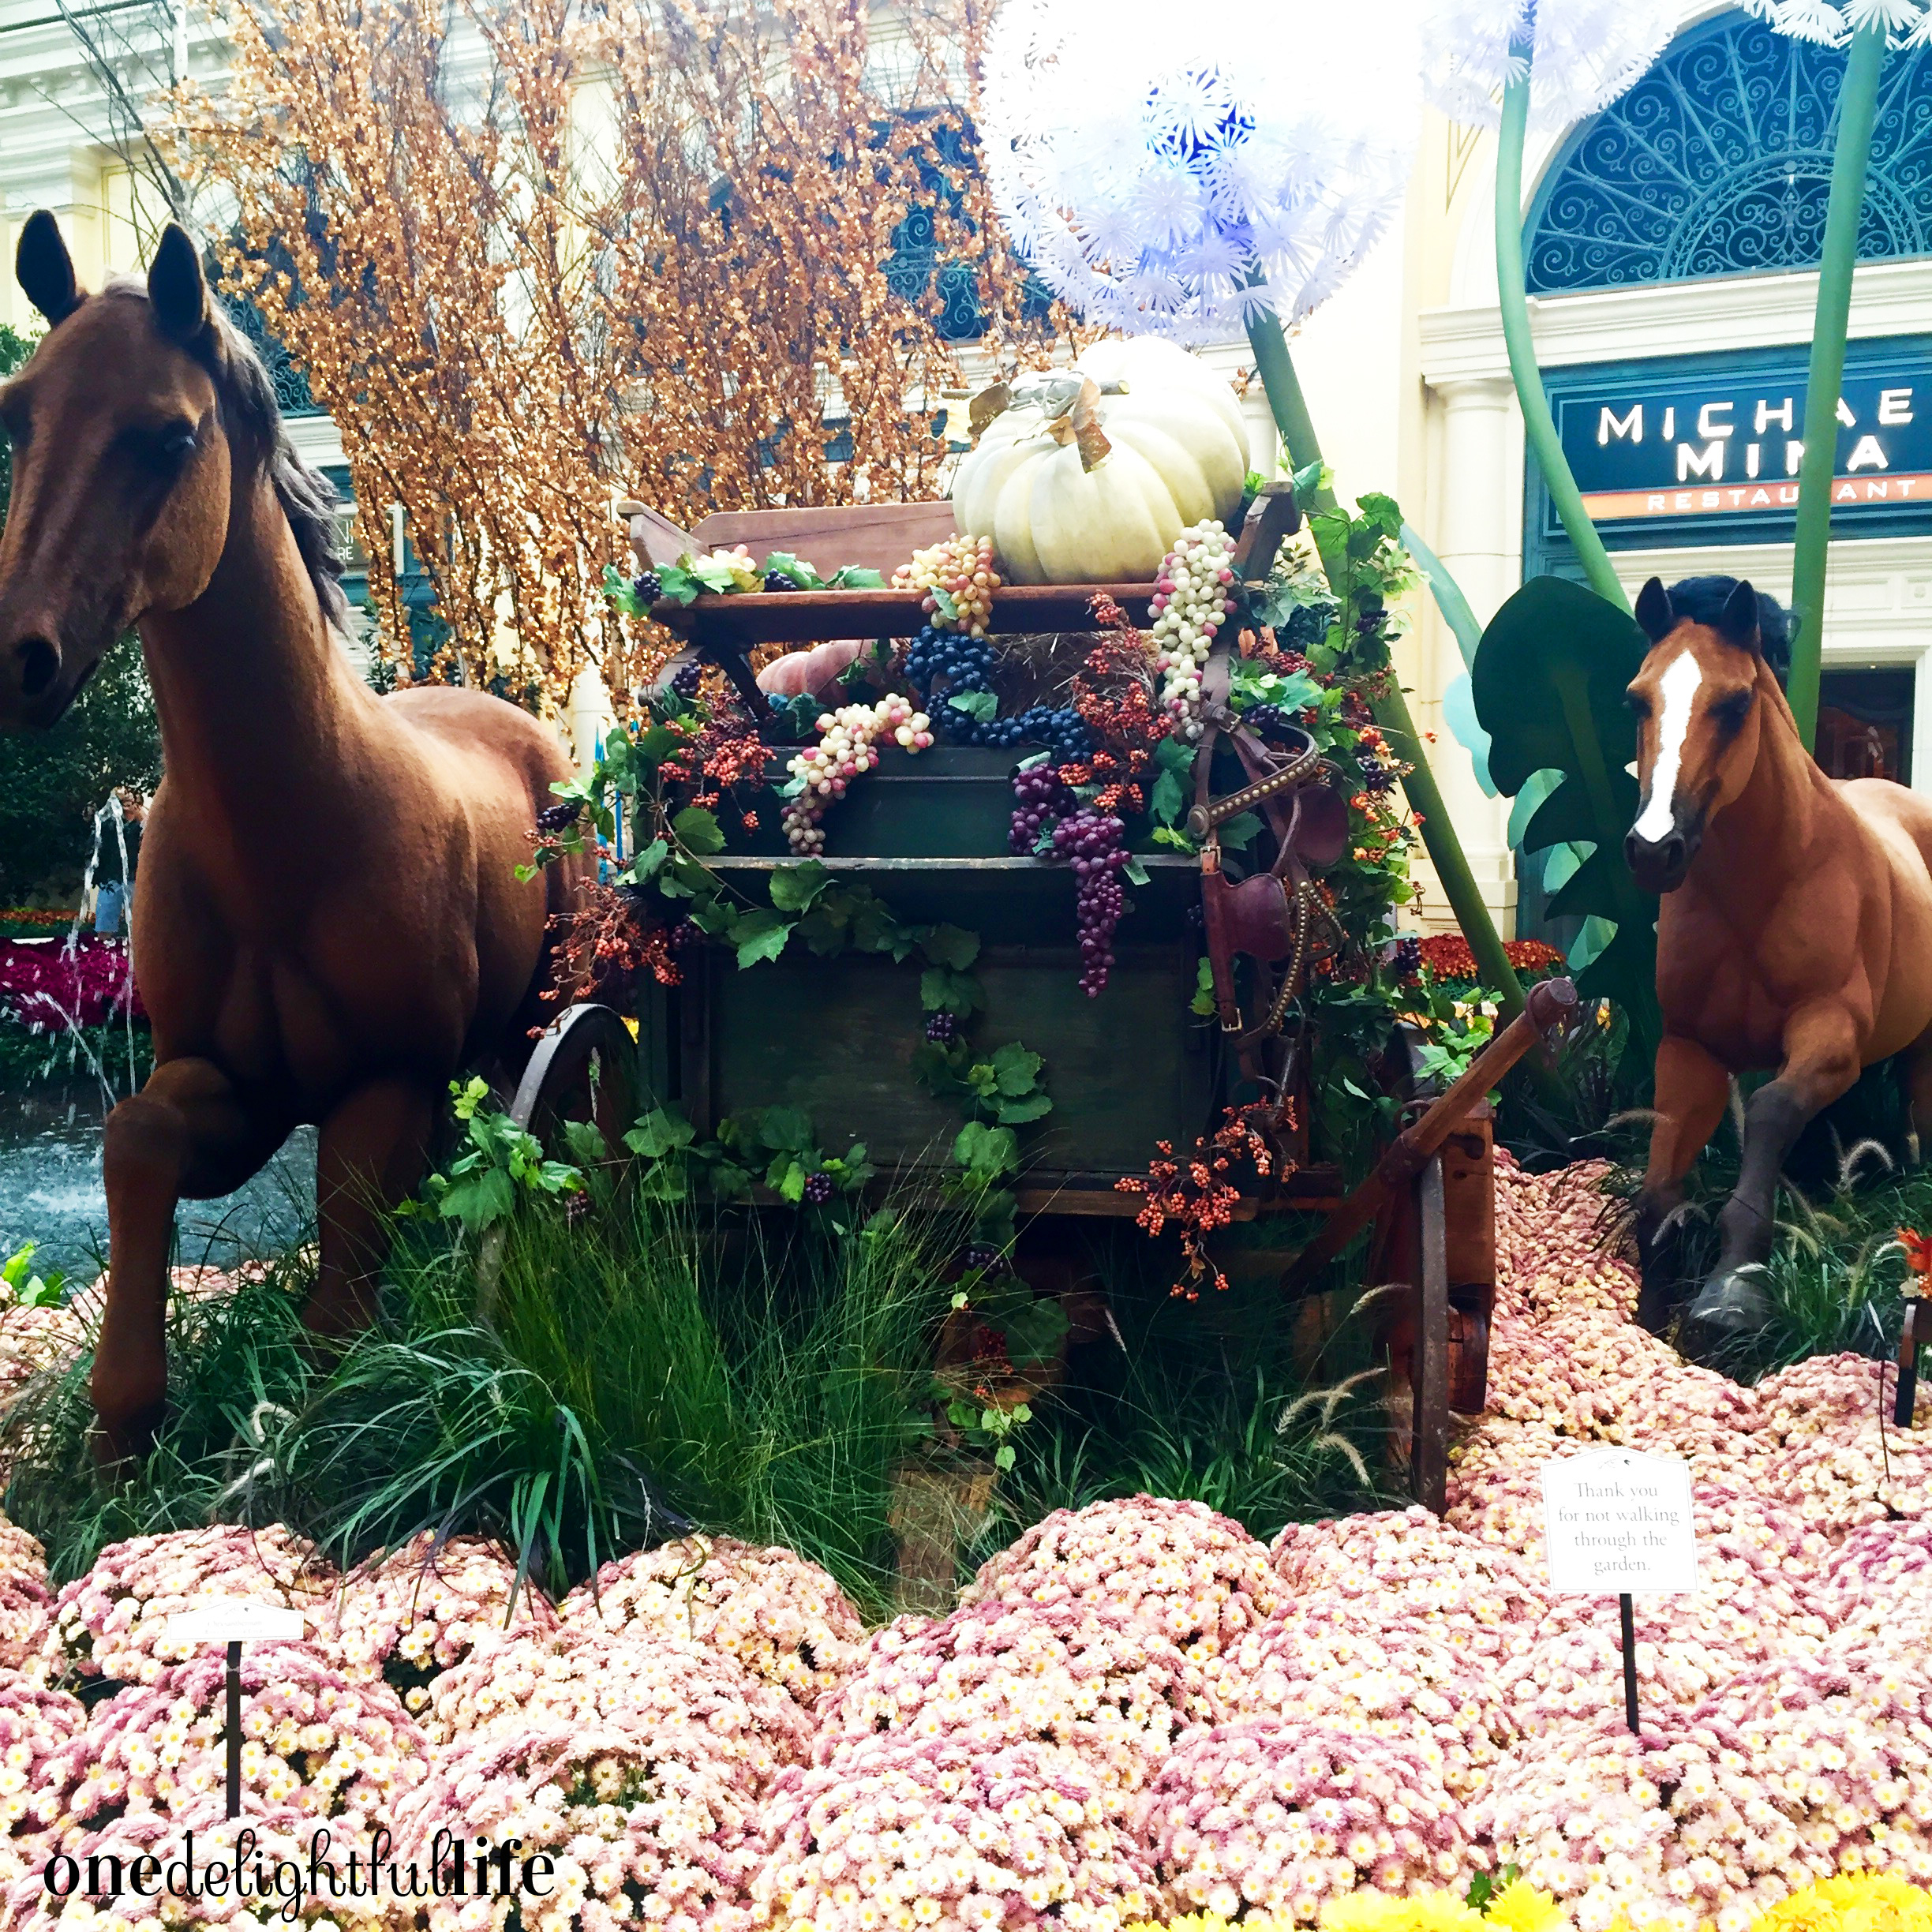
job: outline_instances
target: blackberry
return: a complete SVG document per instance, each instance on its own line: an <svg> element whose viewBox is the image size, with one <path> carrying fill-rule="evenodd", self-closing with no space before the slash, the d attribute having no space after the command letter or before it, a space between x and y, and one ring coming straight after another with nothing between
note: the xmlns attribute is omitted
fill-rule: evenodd
<svg viewBox="0 0 1932 1932"><path fill-rule="evenodd" d="M925 1039L930 1043L943 1046L951 1044L958 1035L958 1021L952 1013L942 1012L933 1014L927 1021L924 1031Z"/></svg>
<svg viewBox="0 0 1932 1932"><path fill-rule="evenodd" d="M646 571L637 576L633 583L634 593L640 603L649 605L658 601L663 593L660 576L654 571Z"/></svg>
<svg viewBox="0 0 1932 1932"><path fill-rule="evenodd" d="M960 1259L964 1268L990 1275L1006 1272L1008 1265L1004 1252L996 1245L987 1243L972 1243L962 1250Z"/></svg>
<svg viewBox="0 0 1932 1932"><path fill-rule="evenodd" d="M829 1174L820 1172L809 1176L803 1183L803 1201L808 1205L820 1208L832 1201L836 1191L833 1179Z"/></svg>
<svg viewBox="0 0 1932 1932"><path fill-rule="evenodd" d="M704 667L701 661L694 659L680 665L671 679L671 689L680 698L687 702L694 702L698 695Z"/></svg>
<svg viewBox="0 0 1932 1932"><path fill-rule="evenodd" d="M766 573L763 582L763 590L769 593L790 592L799 587L793 579L781 571L774 570Z"/></svg>

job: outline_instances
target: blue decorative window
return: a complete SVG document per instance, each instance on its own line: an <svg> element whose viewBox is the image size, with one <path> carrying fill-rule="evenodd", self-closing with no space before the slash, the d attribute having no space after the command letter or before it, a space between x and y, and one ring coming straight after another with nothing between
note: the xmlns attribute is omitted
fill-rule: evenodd
<svg viewBox="0 0 1932 1932"><path fill-rule="evenodd" d="M1814 267L1820 256L1845 54L1787 39L1740 13L1725 13L1684 33L1630 92L1571 135L1546 176L1526 228L1526 268L1531 292L1551 293ZM1932 55L1916 51L1891 54L1884 69L1860 242L1861 258L1875 260L1932 254Z"/></svg>

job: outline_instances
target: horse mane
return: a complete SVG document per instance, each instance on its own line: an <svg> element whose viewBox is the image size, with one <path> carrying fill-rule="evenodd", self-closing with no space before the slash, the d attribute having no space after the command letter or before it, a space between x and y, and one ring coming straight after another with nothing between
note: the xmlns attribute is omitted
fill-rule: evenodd
<svg viewBox="0 0 1932 1932"><path fill-rule="evenodd" d="M1713 575L1689 578L1668 587L1670 605L1679 618L1709 627L1717 627L1727 601L1740 581L1732 575ZM1786 685L1790 664L1790 612L1767 593L1757 593L1761 650L1782 688Z"/></svg>
<svg viewBox="0 0 1932 1932"><path fill-rule="evenodd" d="M348 602L340 581L346 562L339 544L337 521L343 500L330 480L301 460L287 437L270 373L253 343L228 316L219 298L209 291L210 330L188 350L213 380L227 418L242 427L287 519L326 623L339 631L346 622ZM110 282L102 294L148 301L147 286L139 278L125 277Z"/></svg>

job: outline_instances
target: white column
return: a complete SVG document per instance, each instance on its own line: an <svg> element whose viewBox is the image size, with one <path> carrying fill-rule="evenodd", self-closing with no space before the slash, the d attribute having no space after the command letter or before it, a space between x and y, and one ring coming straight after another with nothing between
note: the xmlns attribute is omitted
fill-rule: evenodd
<svg viewBox="0 0 1932 1932"><path fill-rule="evenodd" d="M1432 386L1443 407L1432 543L1481 623L1485 623L1520 584L1523 475L1522 435L1512 385L1506 377L1439 378ZM1464 668L1456 641L1431 602L1424 641L1425 668L1418 692L1418 724L1436 735L1430 761L1485 904L1505 938L1515 933L1517 894L1514 857L1507 840L1508 800L1488 799L1476 780L1470 758L1443 721L1440 694ZM1455 922L1440 889L1431 878L1425 886L1424 923L1432 930L1453 929Z"/></svg>
<svg viewBox="0 0 1932 1932"><path fill-rule="evenodd" d="M587 780L594 765L598 741L612 713L603 678L597 665L586 659L576 672L570 692L567 707L570 745L582 776Z"/></svg>

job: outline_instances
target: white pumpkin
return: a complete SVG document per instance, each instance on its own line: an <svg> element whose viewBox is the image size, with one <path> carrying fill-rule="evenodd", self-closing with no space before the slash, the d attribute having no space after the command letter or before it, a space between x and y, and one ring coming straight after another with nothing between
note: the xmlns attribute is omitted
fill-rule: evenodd
<svg viewBox="0 0 1932 1932"><path fill-rule="evenodd" d="M1183 530L1210 518L1231 523L1242 497L1248 466L1247 429L1230 386L1185 350L1161 338L1142 337L1095 344L1073 364L1073 371L1121 392L1102 394L1098 418L1111 449L1088 471L1076 445L1050 434L1046 407L1022 397L987 425L975 449L961 461L950 491L960 530L992 537L1005 579L1012 583L1144 582L1155 578L1163 558Z"/></svg>

